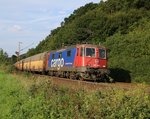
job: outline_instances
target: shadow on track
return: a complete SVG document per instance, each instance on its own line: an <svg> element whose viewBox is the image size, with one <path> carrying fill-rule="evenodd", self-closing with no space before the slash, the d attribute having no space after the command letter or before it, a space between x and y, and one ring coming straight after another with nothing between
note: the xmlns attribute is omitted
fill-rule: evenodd
<svg viewBox="0 0 150 119"><path fill-rule="evenodd" d="M112 77L115 81L116 82L122 82L131 83L131 80L130 71L119 68L111 68L110 71L110 77Z"/></svg>

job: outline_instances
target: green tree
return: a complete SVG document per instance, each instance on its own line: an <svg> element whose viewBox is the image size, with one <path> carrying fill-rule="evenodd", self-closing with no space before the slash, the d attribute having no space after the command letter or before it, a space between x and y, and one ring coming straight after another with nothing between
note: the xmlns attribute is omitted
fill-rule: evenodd
<svg viewBox="0 0 150 119"><path fill-rule="evenodd" d="M0 64L4 64L8 62L8 54L7 53L3 51L4 50L0 48Z"/></svg>

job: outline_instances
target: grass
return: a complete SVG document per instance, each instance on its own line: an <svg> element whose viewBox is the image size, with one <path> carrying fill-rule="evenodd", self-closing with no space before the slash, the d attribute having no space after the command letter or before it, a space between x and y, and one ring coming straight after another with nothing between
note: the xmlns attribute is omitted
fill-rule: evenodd
<svg viewBox="0 0 150 119"><path fill-rule="evenodd" d="M0 118L3 119L7 118L11 118L11 115L13 107L22 100L25 100L22 98L26 98L25 97L24 93L25 94L23 87L21 86L19 81L17 80L15 80L15 78L9 75L8 75L1 71L0 74L0 96L1 94L0 101L0 108L1 106L0 110L1 114L0 112Z"/></svg>
<svg viewBox="0 0 150 119"><path fill-rule="evenodd" d="M110 91L93 91L89 92L84 89L76 90L70 89L66 87L59 87L55 85L51 82L39 77L38 79L31 75L23 74L20 75L16 74L10 74L3 72L5 71L0 71L0 96L1 94L0 101L0 118L3 119L57 119L55 118L64 119L95 119L125 119L123 118L129 119L133 118L140 119L146 119L150 118L150 95L144 92L143 93L144 85L141 85L141 89L127 91L114 89Z"/></svg>

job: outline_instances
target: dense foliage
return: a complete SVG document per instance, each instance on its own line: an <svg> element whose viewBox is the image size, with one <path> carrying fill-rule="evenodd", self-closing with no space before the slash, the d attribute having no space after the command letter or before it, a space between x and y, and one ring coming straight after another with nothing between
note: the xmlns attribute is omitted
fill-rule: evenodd
<svg viewBox="0 0 150 119"><path fill-rule="evenodd" d="M9 57L8 59L8 54L2 49L0 47L0 65L8 63Z"/></svg>
<svg viewBox="0 0 150 119"><path fill-rule="evenodd" d="M110 57L109 62L110 67L113 71L112 72L113 77L117 78L115 70L113 69L119 69L117 71L123 70L128 73L133 81L150 82L149 78L150 76L150 61L150 53L149 55L150 47L149 43L150 41L150 36L149 32L150 26L150 0L108 0L105 2L102 1L98 4L90 3L76 10L67 18L61 23L61 27L59 27L51 31L51 33L42 41L39 44L35 49L30 49L27 55L30 56L39 52L48 51L56 49L61 48L63 43L66 45L81 43L86 43L84 42L96 44L100 43L107 46L110 50ZM123 72L119 77L126 77Z"/></svg>
<svg viewBox="0 0 150 119"><path fill-rule="evenodd" d="M0 66L2 67L6 65L8 65L6 66L14 64L17 60L17 56L13 55L11 56L13 57L9 57L7 53L8 52L5 52L1 47L0 49Z"/></svg>
<svg viewBox="0 0 150 119"><path fill-rule="evenodd" d="M49 82L44 79L38 79L32 76L27 75L19 76L7 74L1 71L0 72L0 96L1 94L0 103L0 118L3 119L14 119L12 118L19 119L71 119L75 118L80 119L133 119L131 118L140 119L150 119L150 96L144 91L146 87L141 85L139 89L135 90L126 91L122 90L114 89L107 91L108 90L96 91L89 91L84 89L77 90L69 89L66 87L59 87L55 85L50 81Z"/></svg>

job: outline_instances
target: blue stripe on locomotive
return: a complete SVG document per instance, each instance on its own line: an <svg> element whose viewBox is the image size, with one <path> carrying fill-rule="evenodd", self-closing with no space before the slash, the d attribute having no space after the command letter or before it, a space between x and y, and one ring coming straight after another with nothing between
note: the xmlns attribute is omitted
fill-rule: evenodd
<svg viewBox="0 0 150 119"><path fill-rule="evenodd" d="M71 49L67 49L63 51L50 53L50 55L48 59L48 65L49 69L51 67L63 67L64 66L69 67L73 66L75 58L76 52L77 51L76 48L69 48ZM71 51L71 55L69 58L67 55L67 51ZM59 58L59 53L62 52L62 56L63 57ZM55 56L52 60L52 55L55 54Z"/></svg>

